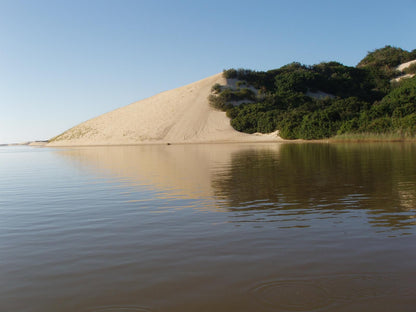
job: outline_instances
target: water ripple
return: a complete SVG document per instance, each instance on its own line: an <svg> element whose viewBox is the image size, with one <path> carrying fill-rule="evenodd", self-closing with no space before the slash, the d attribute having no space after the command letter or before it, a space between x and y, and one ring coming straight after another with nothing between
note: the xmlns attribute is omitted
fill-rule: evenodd
<svg viewBox="0 0 416 312"><path fill-rule="evenodd" d="M111 305L109 306L102 306L93 308L85 311L86 312L153 312L153 310L151 310L146 307L134 305L129 305L121 306L115 305Z"/></svg>
<svg viewBox="0 0 416 312"><path fill-rule="evenodd" d="M250 290L250 292L261 305L276 309L282 309L290 311L313 311L327 306L331 304L328 294L326 289L318 285L311 281L283 280L278 280L265 283L258 285Z"/></svg>
<svg viewBox="0 0 416 312"><path fill-rule="evenodd" d="M259 283L248 291L261 306L275 310L294 311L322 311L327 309L328 307L355 302L362 300L373 300L391 295L402 298L411 298L415 295L416 289L412 283L401 283L402 278L393 274L362 274L357 274L339 275L306 279L297 279L285 280L281 279Z"/></svg>

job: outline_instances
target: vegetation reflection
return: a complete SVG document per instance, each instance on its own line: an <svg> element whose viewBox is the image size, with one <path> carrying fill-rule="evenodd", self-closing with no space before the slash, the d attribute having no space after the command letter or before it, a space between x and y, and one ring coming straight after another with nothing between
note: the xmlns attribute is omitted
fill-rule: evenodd
<svg viewBox="0 0 416 312"><path fill-rule="evenodd" d="M232 155L228 172L213 177L212 186L217 197L224 199L230 211L245 213L245 217L262 212L270 214L289 213L293 215L302 215L316 213L340 213L364 211L368 215L371 225L405 229L415 225L416 189L416 146L412 144L373 144L283 144L278 154L270 150L256 149L241 151Z"/></svg>

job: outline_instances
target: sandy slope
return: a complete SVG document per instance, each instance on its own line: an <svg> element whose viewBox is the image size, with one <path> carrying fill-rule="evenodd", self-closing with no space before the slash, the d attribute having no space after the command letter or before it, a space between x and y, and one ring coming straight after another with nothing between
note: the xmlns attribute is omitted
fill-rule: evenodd
<svg viewBox="0 0 416 312"><path fill-rule="evenodd" d="M413 60L405 63L403 63L396 67L396 70L403 72L406 68L410 67L411 65L416 63L416 60ZM402 80L402 79L411 78L415 76L415 74L404 74L391 80L391 82L398 82Z"/></svg>
<svg viewBox="0 0 416 312"><path fill-rule="evenodd" d="M179 88L161 93L149 98L125 106L82 123L68 130L54 139L48 146L98 145L138 144L145 143L185 143L220 142L240 142L277 141L282 139L276 133L267 135L251 135L238 132L230 126L230 121L223 112L212 109L209 105L207 98L213 85L217 83L225 85L226 81L221 73Z"/></svg>
<svg viewBox="0 0 416 312"><path fill-rule="evenodd" d="M405 63L403 63L398 66L397 67L396 69L400 71L402 71L407 68L411 66L412 64L416 63L416 60L413 60Z"/></svg>
<svg viewBox="0 0 416 312"><path fill-rule="evenodd" d="M396 78L394 78L390 81L392 82L395 81L393 82L398 82L402 80L402 79L411 78L415 76L415 74L406 74L402 75Z"/></svg>

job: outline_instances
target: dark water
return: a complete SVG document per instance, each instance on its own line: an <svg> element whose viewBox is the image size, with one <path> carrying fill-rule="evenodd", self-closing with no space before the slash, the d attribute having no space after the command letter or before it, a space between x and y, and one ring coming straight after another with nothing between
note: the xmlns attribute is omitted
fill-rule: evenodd
<svg viewBox="0 0 416 312"><path fill-rule="evenodd" d="M186 145L58 149L15 147L0 147L0 311L78 311L82 312L213 311L416 311L416 144L278 144Z"/></svg>

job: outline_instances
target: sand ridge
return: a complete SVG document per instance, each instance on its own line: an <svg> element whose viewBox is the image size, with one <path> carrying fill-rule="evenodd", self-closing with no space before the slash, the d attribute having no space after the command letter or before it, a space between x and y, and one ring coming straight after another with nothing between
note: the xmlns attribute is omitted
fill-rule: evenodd
<svg viewBox="0 0 416 312"><path fill-rule="evenodd" d="M416 60L413 60L405 63L403 63L396 67L396 71L397 70L401 72L402 72L406 69L410 67L411 65L416 64ZM391 82L398 82L402 80L402 79L411 78L415 76L415 74L403 74L391 80Z"/></svg>
<svg viewBox="0 0 416 312"><path fill-rule="evenodd" d="M52 139L48 146L77 146L100 145L144 144L207 143L274 141L282 140L276 132L271 134L247 134L236 131L230 126L230 120L224 112L213 109L209 104L208 99L212 86L216 83L226 86L227 82L221 73L220 73L182 87L160 93L151 97L114 110L82 123L68 130Z"/></svg>
<svg viewBox="0 0 416 312"><path fill-rule="evenodd" d="M402 71L411 66L411 65L416 63L416 60L414 60L407 62L403 63L396 67L397 70Z"/></svg>

